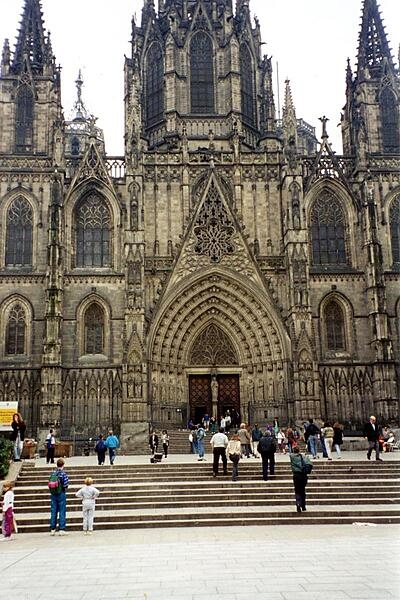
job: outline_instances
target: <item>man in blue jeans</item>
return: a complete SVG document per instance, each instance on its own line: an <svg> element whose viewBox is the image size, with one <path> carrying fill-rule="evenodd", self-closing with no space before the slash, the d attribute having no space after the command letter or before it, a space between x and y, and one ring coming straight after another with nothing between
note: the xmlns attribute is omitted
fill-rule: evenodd
<svg viewBox="0 0 400 600"><path fill-rule="evenodd" d="M205 431L203 427L199 424L197 426L196 436L197 444L198 460L201 461L205 460L204 457L205 453L205 449L204 445L205 441Z"/></svg>
<svg viewBox="0 0 400 600"><path fill-rule="evenodd" d="M108 435L108 436L105 441L105 444L108 449L109 453L110 466L111 464L111 467L114 463L116 452L120 445L118 437L114 435L112 430L109 430Z"/></svg>
<svg viewBox="0 0 400 600"><path fill-rule="evenodd" d="M67 535L65 530L66 526L66 493L69 483L68 476L64 470L64 461L61 457L56 463L57 467L56 471L60 484L61 491L56 492L52 492L51 499L50 535L54 536L56 532L57 520L57 515L59 522L59 536Z"/></svg>

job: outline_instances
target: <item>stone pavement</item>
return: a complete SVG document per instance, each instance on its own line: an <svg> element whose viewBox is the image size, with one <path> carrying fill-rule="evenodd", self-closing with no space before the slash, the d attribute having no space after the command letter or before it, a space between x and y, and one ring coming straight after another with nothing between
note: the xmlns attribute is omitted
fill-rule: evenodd
<svg viewBox="0 0 400 600"><path fill-rule="evenodd" d="M14 598L21 600L117 600L328 600L400 600L400 526L305 526L239 527L98 531L91 536L85 536L81 533L71 533L66 537L51 537L46 534L18 535L11 541L0 544L0 599Z"/></svg>

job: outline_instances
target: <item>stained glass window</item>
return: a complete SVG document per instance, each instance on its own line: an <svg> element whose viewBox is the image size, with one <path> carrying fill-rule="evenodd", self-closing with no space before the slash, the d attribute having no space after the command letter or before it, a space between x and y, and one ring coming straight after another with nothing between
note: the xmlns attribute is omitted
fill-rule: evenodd
<svg viewBox="0 0 400 600"><path fill-rule="evenodd" d="M83 200L78 206L76 213L76 267L109 267L111 264L110 250L111 246L111 221L110 212L103 199L96 194L92 193Z"/></svg>
<svg viewBox="0 0 400 600"><path fill-rule="evenodd" d="M382 141L384 151L390 153L398 153L400 150L400 120L399 103L394 93L390 88L386 87L382 92L380 98L380 105L382 128Z"/></svg>
<svg viewBox="0 0 400 600"><path fill-rule="evenodd" d="M34 108L34 100L32 90L27 85L23 85L18 92L16 101L15 140L16 153L31 153L33 149L33 130Z"/></svg>
<svg viewBox="0 0 400 600"><path fill-rule="evenodd" d="M5 347L6 355L21 355L25 354L25 337L26 327L25 314L24 310L20 304L16 304L10 311L6 328L6 340Z"/></svg>
<svg viewBox="0 0 400 600"><path fill-rule="evenodd" d="M242 44L240 50L240 63L241 85L241 97L243 121L248 124L254 126L255 124L255 114L254 91L253 69L253 65L250 50L246 44Z"/></svg>
<svg viewBox="0 0 400 600"><path fill-rule="evenodd" d="M327 349L333 351L340 351L345 350L344 316L341 308L336 301L332 301L326 306L325 313L326 329Z"/></svg>
<svg viewBox="0 0 400 600"><path fill-rule="evenodd" d="M390 211L390 219L391 239L392 253L393 263L400 264L400 196L398 196L392 203Z"/></svg>
<svg viewBox="0 0 400 600"><path fill-rule="evenodd" d="M146 105L147 127L153 125L162 120L164 109L164 67L162 50L158 43L154 43L150 48L147 54L146 63L146 97L145 101Z"/></svg>
<svg viewBox="0 0 400 600"><path fill-rule="evenodd" d="M33 214L31 205L24 197L20 196L13 201L8 210L7 215L6 243L5 260L6 266L15 267L26 267L32 265L33 229Z"/></svg>
<svg viewBox="0 0 400 600"><path fill-rule="evenodd" d="M190 46L190 78L191 100L191 112L195 114L207 114L214 113L215 109L214 78L213 55L213 45L209 36L203 32L198 32L193 36Z"/></svg>
<svg viewBox="0 0 400 600"><path fill-rule="evenodd" d="M340 203L329 191L321 194L315 203L312 210L311 221L312 258L315 265L343 265L347 264L346 248L345 240L346 228L345 217Z"/></svg>
<svg viewBox="0 0 400 600"><path fill-rule="evenodd" d="M104 354L104 313L101 307L96 303L92 303L85 312L85 354Z"/></svg>

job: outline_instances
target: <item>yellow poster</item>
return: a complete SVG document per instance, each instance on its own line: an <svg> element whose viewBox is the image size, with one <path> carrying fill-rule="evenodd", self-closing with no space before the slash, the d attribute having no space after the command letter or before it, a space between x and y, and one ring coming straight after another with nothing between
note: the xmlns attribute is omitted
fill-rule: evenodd
<svg viewBox="0 0 400 600"><path fill-rule="evenodd" d="M11 423L13 415L18 411L18 402L0 402L0 431L11 431Z"/></svg>

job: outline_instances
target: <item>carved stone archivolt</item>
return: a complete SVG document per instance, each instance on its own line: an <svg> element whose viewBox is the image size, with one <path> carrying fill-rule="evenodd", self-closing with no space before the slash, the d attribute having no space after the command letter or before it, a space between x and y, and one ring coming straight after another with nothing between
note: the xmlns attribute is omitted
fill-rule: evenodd
<svg viewBox="0 0 400 600"><path fill-rule="evenodd" d="M283 361L289 359L289 342L287 333L269 300L267 294L263 294L246 279L236 279L226 272L218 271L213 274L198 278L187 278L184 286L171 291L164 297L157 315L150 329L149 342L149 357L151 362L163 365L186 365L191 362L190 353L195 341L207 327L214 325L227 333L234 347L240 364L260 365L264 362Z"/></svg>

